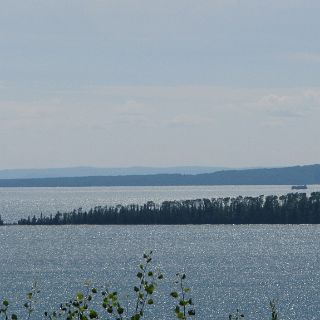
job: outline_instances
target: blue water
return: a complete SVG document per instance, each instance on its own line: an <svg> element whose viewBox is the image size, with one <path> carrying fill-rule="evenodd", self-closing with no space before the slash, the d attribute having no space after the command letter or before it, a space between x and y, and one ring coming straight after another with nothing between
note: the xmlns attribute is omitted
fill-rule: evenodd
<svg viewBox="0 0 320 320"><path fill-rule="evenodd" d="M210 226L195 226L10 226L0 227L0 298L8 298L15 306L17 301L23 301L33 282L36 281L41 291L36 309L33 319L41 319L44 309L51 310L83 288L86 279L97 285L107 285L120 293L125 307L134 295L132 288L137 282L135 275L143 253L148 250L154 250L154 263L163 270L165 278L159 286L155 298L156 303L146 314L146 319L175 319L172 311L174 304L168 293L174 288L174 274L182 271L187 274L187 282L196 305L197 319L228 319L228 315L238 308L246 315L246 319L269 319L268 305L269 299L276 299L281 319L320 319L320 274L319 270L320 254L320 226L289 226ZM157 202L169 199L180 199L239 195L284 194L291 191L289 186L229 187L97 188L0 189L0 214L8 221L39 212L53 213L57 210L69 210L80 207L88 208L95 205L123 203L141 203L151 199ZM308 192L319 190L318 186L313 186ZM21 309L14 307L13 311L21 313ZM125 297L129 291L130 298Z"/></svg>
<svg viewBox="0 0 320 320"><path fill-rule="evenodd" d="M320 226L207 226L198 226L42 226L28 227L10 226L0 228L0 296L14 301L22 299L35 279L41 291L39 301L49 311L60 302L71 297L82 288L85 281L89 280L96 284L102 285L106 284L122 293L130 292L133 298L132 288L135 283L135 273L143 251L154 249L155 265L159 265L165 276L165 280L159 286L155 297L156 307L151 308L155 316L148 315L147 319L174 319L170 311L174 306L168 295L173 286L175 272L184 271L187 275L187 283L191 288L191 294L196 303L197 319L227 319L229 313L238 308L247 315L247 319L268 319L268 299L276 299L282 319L320 319L320 313L320 283L319 270ZM40 311L34 315L41 318Z"/></svg>

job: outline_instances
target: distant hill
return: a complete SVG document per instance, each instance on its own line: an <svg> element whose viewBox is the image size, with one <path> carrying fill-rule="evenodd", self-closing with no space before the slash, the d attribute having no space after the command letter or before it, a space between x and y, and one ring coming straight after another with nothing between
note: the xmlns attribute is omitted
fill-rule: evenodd
<svg viewBox="0 0 320 320"><path fill-rule="evenodd" d="M0 179L20 179L43 178L77 177L100 176L146 175L163 174L189 174L193 175L195 174L210 173L229 169L224 167L194 166L182 166L180 167L138 167L116 168L83 167L58 168L38 169L16 169L0 170Z"/></svg>
<svg viewBox="0 0 320 320"><path fill-rule="evenodd" d="M197 174L193 175L187 174L166 174L144 175L110 176L67 177L59 178L45 178L23 179L0 179L0 187L74 187L97 186L172 186L201 185L285 185L308 184L320 184L320 164L315 165L297 166L283 168L261 169L234 170L220 171L212 173Z"/></svg>

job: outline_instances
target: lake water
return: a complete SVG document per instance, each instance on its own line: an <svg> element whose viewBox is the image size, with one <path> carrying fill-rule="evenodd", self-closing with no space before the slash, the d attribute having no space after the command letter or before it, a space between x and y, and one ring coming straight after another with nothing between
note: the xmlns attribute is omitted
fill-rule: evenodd
<svg viewBox="0 0 320 320"><path fill-rule="evenodd" d="M23 300L33 281L37 281L40 292L39 301L48 311L83 288L84 281L89 280L96 284L107 284L124 296L128 290L133 297L132 285L136 284L135 274L143 252L153 249L155 262L165 274L165 279L159 286L155 297L156 305L146 319L174 319L171 309L175 306L168 296L173 286L175 272L184 271L187 275L187 283L191 288L191 293L196 305L197 319L228 319L228 314L238 308L247 315L246 319L268 319L268 299L277 299L281 319L320 319L320 267L320 227L312 225L288 226L269 225L259 226L204 226L6 226L0 228L0 299L5 297L11 301ZM87 208L96 205L123 203L141 203L151 199L158 202L162 200L241 195L284 194L291 191L288 186L228 187L97 188L43 189L0 189L1 215L7 220L13 219L42 211L70 210L81 206ZM35 313L35 319L41 319L41 313ZM318 191L320 186L313 186L311 190Z"/></svg>

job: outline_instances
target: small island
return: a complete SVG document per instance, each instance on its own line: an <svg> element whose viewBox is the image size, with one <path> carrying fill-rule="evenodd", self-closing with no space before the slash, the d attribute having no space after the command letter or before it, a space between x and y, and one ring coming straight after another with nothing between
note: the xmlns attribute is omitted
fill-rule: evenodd
<svg viewBox="0 0 320 320"><path fill-rule="evenodd" d="M314 192L309 196L305 193L290 193L286 195L278 196L274 195L253 197L249 196L228 197L174 201L165 201L160 204L149 201L142 205L133 204L129 205L103 206L97 206L89 210L80 209L69 212L58 212L54 215L46 216L41 215L21 219L14 224L23 225L77 225L81 224L110 225L162 225L211 224L320 224L320 192Z"/></svg>

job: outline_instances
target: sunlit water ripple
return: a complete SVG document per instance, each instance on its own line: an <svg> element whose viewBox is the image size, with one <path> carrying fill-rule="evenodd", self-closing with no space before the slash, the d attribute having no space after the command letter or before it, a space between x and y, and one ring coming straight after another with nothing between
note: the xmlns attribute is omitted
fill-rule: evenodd
<svg viewBox="0 0 320 320"><path fill-rule="evenodd" d="M311 225L291 226L268 225L260 226L204 226L58 226L6 226L0 228L0 298L7 298L12 301L23 300L33 281L37 281L41 292L38 302L50 310L82 288L85 281L89 280L96 284L106 284L123 294L129 291L133 297L132 287L136 283L135 274L143 252L149 249L154 249L155 263L164 271L165 279L159 287L155 298L156 306L151 308L153 315L147 319L174 319L171 309L175 306L168 296L173 286L175 272L184 271L187 275L187 281L196 304L197 319L227 319L230 312L238 308L247 315L247 319L268 319L268 299L277 299L282 319L320 319L319 296L320 283L319 270L320 227ZM33 190L36 204L24 207L27 203L32 204L32 189L0 190L1 197L1 213L5 218L26 216L36 208L44 212L46 208L43 204L53 203L50 208L63 210L63 202L71 208L80 206L110 203L106 194L112 194L114 203L136 203L148 200L157 200L208 197L219 196L219 189L201 187L197 191L165 188L146 190L145 194L134 188L118 188L107 190L100 188L91 199L88 195L96 189L85 188L81 190ZM269 188L229 189L221 196L272 194L283 194L290 191L289 187L283 186L281 190ZM4 213L3 208L10 197L15 206ZM40 313L35 313L35 319L41 319ZM102 199L103 203L93 203L97 199Z"/></svg>

